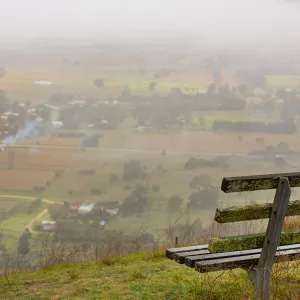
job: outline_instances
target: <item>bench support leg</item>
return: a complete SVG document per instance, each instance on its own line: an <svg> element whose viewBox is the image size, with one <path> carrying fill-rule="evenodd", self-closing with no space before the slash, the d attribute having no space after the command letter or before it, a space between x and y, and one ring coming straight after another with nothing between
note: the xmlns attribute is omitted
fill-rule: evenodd
<svg viewBox="0 0 300 300"><path fill-rule="evenodd" d="M246 270L253 286L254 286L255 289L256 285L257 275L257 270L254 268L250 268L252 269L248 269Z"/></svg>
<svg viewBox="0 0 300 300"><path fill-rule="evenodd" d="M287 177L280 177L274 200L268 225L260 258L257 268L257 275L255 287L256 291L257 299L262 300L270 300L270 280L273 262L274 262L275 256L280 240L280 236L288 204L290 198L291 192L289 181Z"/></svg>

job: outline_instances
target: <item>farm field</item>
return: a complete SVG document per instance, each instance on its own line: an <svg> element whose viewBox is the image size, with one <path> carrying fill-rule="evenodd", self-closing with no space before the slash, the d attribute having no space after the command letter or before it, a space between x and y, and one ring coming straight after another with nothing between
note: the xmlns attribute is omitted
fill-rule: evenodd
<svg viewBox="0 0 300 300"><path fill-rule="evenodd" d="M279 134L257 133L245 133L241 132L227 133L222 133L207 131L194 131L187 131L172 133L161 134L149 133L144 134L128 133L127 136L122 139L119 144L114 146L119 148L120 152L124 149L151 150L155 150L160 151L164 149L175 152L187 152L212 153L248 153L249 151L256 150L258 146L257 146L255 141L257 137L264 137L266 146L275 146L282 142L288 143L291 148L295 150L300 150L300 133L290 134ZM241 143L238 139L239 135L243 137L243 141ZM116 139L110 138L113 140L117 140L118 133L114 133ZM105 146L109 148L110 146L108 142ZM221 140L222 142L222 147L219 147Z"/></svg>
<svg viewBox="0 0 300 300"><path fill-rule="evenodd" d="M20 202L20 200L8 198L0 198L0 210L2 214L4 212L6 214L11 212ZM1 217L2 219L2 216Z"/></svg>
<svg viewBox="0 0 300 300"><path fill-rule="evenodd" d="M151 81L157 81L157 86L155 93L164 94L168 93L172 87L179 87L186 92L188 89L196 89L200 92L204 92L212 80L211 76L206 70L179 72L174 72L167 78L163 78L155 79L151 71L142 75L136 70L116 71L104 70L99 70L89 67L77 66L65 67L61 65L61 61L58 60L55 67L27 66L6 66L7 74L1 81L1 86L5 87L8 97L13 98L17 98L23 101L39 101L42 99L47 99L55 93L66 93L72 91L85 97L99 97L104 98L108 96L120 96L126 84L133 94L149 94L148 86ZM105 83L104 88L100 90L95 87L93 83L96 78L103 78ZM37 80L52 81L52 86L37 86L33 83Z"/></svg>
<svg viewBox="0 0 300 300"><path fill-rule="evenodd" d="M53 149L46 149L40 148L33 146L28 147L9 147L7 151L0 153L0 167L7 169L9 166L9 161L12 161L13 168L18 169L33 169L37 170L52 171L56 169L62 169L67 167L71 163L72 159L72 154L80 151L76 149L59 149L59 151L53 151Z"/></svg>
<svg viewBox="0 0 300 300"><path fill-rule="evenodd" d="M268 83L273 88L298 88L300 83L300 76L292 75L287 75L281 74L283 75L269 75L265 76Z"/></svg>
<svg viewBox="0 0 300 300"><path fill-rule="evenodd" d="M28 170L0 170L0 187L15 190L13 189L24 190L32 190L36 186L44 186L47 181L51 180L53 176L53 172L41 171L37 171L31 170L28 174Z"/></svg>
<svg viewBox="0 0 300 300"><path fill-rule="evenodd" d="M187 155L199 152L199 155L207 153L217 154L228 153L246 153L258 149L256 142L257 137L263 137L265 140L265 146L276 146L281 142L287 143L291 149L300 150L300 133L288 134L254 133L234 132L230 133L226 132L220 132L193 130L186 130L174 132L160 133L134 133L128 131L109 131L100 139L98 148L85 148L87 152L104 151L119 152L121 157L128 150L135 150L136 152L153 151L169 150L175 154ZM44 159L47 165L46 159L50 165L52 160L54 165L59 166L59 162L66 165L70 162L70 158L80 153L82 147L76 146L80 144L80 139L70 138L59 138L57 137L50 141L46 138L41 138L41 145L33 145L38 139L31 140L23 144L25 148L21 149L21 145L14 145L10 148L29 159L28 164L35 162L37 164ZM0 153L0 163L4 164L6 157L5 153ZM220 141L224 141L221 148L219 147ZM238 140L239 136L242 136L243 140Z"/></svg>
<svg viewBox="0 0 300 300"><path fill-rule="evenodd" d="M230 156L233 153L246 154L251 151L261 149L255 142L256 138L261 135L249 133L243 134L243 141L238 141L238 133L217 133L206 131L184 131L184 132L164 134L140 134L127 132L122 134L123 139L118 138L119 132L110 132L104 145L100 143L99 148L87 148L82 152L78 147L62 146L69 140L65 138L56 138L58 146L46 144L31 146L30 140L28 147L11 146L9 151L14 151L14 170L8 170L8 152L0 152L0 164L4 169L0 170L0 175L3 180L0 187L9 190L33 192L33 187L43 185L50 180L54 170L64 170L64 175L60 178L55 180L47 187L45 192L47 196L69 198L68 189L73 191L80 196L87 196L92 188L98 187L104 190L101 197L106 200L114 200L124 194L124 183L121 181L111 184L110 177L113 173L122 178L124 164L132 159L139 159L149 172L148 182L153 185L158 184L162 185L161 192L166 195L171 191L185 198L188 193L188 183L192 177L200 172L210 174L214 181L218 186L224 172L219 169L206 168L189 172L183 171L183 166L188 159L193 156L202 157L208 159L226 154ZM276 146L281 142L286 142L295 152L300 150L300 137L298 133L289 135L263 134L265 141L265 146ZM224 173L226 176L243 173L246 168L247 173L257 172L257 167L244 157L244 164L234 167L234 165ZM91 178L78 175L79 169L95 169L95 173ZM272 163L266 162L262 165L257 162L260 167L260 172L265 172ZM166 173L156 171L160 164L167 169ZM160 153L163 149L167 150L167 155L164 159ZM113 141L118 145L109 145L109 139ZM222 147L218 147L222 141ZM132 184L141 183L137 181ZM111 186L108 191L107 186Z"/></svg>
<svg viewBox="0 0 300 300"><path fill-rule="evenodd" d="M285 167L277 167L273 159L260 159L246 154L255 150L264 150L268 147L286 143L291 150L300 151L300 133L282 134L213 131L213 122L218 121L237 122L241 121L275 123L283 120L281 107L276 95L276 88L300 88L300 77L293 75L273 75L252 77L250 73L261 66L249 64L249 76L238 78L233 75L244 69L244 58L239 58L231 64L231 57L216 57L215 61L205 57L198 57L198 52L184 55L173 63L164 50L145 58L142 50L137 60L132 59L132 53L118 52L111 55L110 50L104 50L108 58L97 48L93 54L83 48L74 52L73 57L64 62L68 55L64 48L48 53L40 50L38 58L25 54L15 62L11 60L5 64L5 76L0 78L0 86L8 99L24 102L31 108L38 108L23 111L25 117L39 120L41 132L50 135L21 140L0 153L0 195L25 195L45 200L35 210L29 209L31 200L0 197L0 213L12 215L0 221L6 246L16 251L16 242L26 228L52 218L47 208L55 201L53 217L55 221L64 218L66 229L71 231L76 223L80 229L75 233L85 238L81 231L100 222L93 213L85 217L70 213L66 204L64 212L61 207L66 202L93 202L108 207L114 202L120 213L111 219L107 214L105 229L130 234L148 232L158 239L173 225L184 225L198 220L206 230L214 220L215 207L271 202L275 191L227 194L220 191L222 177L231 176L295 171L300 164L299 157L286 155L286 160L292 162ZM66 136L79 131L88 134L105 134L98 141L98 147L83 147L81 138L58 137L62 132ZM125 179L123 167L133 160L139 161L139 175ZM57 113L58 106L61 110L62 129L54 129L52 109ZM95 106L67 103L66 99L94 101L109 100L106 104L100 101ZM263 221L252 227L245 223L240 233L248 230L259 231L265 226ZM184 94L207 93L199 96L184 97L173 88L180 88ZM200 159L189 169L183 166L193 157ZM52 81L52 85L34 85L35 80ZM208 176L208 182L194 183L200 175ZM172 208L172 196L179 197L179 207ZM292 199L300 199L300 192L293 188ZM104 86L97 88L94 79L103 79ZM111 101L124 93L124 103ZM150 125L144 132L137 133L140 125ZM151 98L133 97L131 102L130 95L158 96ZM70 95L58 96L51 102L49 98L58 93ZM234 225L226 227L231 233L237 230ZM34 220L41 212L46 213L35 223ZM263 106L273 101L274 109ZM32 235L32 241L41 234L37 231ZM84 53L74 63L79 50ZM166 71L167 75L156 75L161 70ZM264 78L267 84L264 88L254 88L264 84ZM149 104L149 112L142 108ZM215 78L216 71L220 73L219 79ZM149 83L155 83L152 92ZM165 109L161 115L157 109ZM160 96L171 95L167 99ZM203 190L209 194L200 194ZM63 238L69 240L68 234ZM294 120L300 121L293 115Z"/></svg>

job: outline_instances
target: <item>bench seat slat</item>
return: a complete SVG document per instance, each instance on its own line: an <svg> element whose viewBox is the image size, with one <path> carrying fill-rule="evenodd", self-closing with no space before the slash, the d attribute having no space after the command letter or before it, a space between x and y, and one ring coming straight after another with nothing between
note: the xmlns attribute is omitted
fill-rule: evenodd
<svg viewBox="0 0 300 300"><path fill-rule="evenodd" d="M240 257L248 255L260 254L262 249L250 249L248 250L238 251L222 253L216 253L218 254L213 253L200 255L191 256L187 256L183 259L183 263L188 266L190 267L194 267L197 262L200 261L206 261L210 260L227 258L234 257ZM282 251L291 250L296 250L300 251L300 244L294 244L296 245L291 245L281 246L277 248L277 251L281 253Z"/></svg>
<svg viewBox="0 0 300 300"><path fill-rule="evenodd" d="M208 260L196 262L195 267L196 271L202 273L216 271L221 270L225 270L237 268L250 268L254 265L257 265L261 254L254 254L252 255L247 255L239 257L234 257L224 258L212 260ZM300 258L300 249L296 249L294 250L288 250L280 251L276 252L275 258L275 262L296 260Z"/></svg>
<svg viewBox="0 0 300 300"><path fill-rule="evenodd" d="M201 250L197 251L187 252L178 253L174 255L174 260L179 263L182 264L184 263L184 261L187 256L190 257L201 255L206 255L210 254L210 252L207 248L206 250Z"/></svg>
<svg viewBox="0 0 300 300"><path fill-rule="evenodd" d="M208 249L208 244L204 245L200 245L187 247L175 248L171 248L166 250L166 256L171 259L174 259L174 255L178 253L185 252L197 251L204 250Z"/></svg>
<svg viewBox="0 0 300 300"><path fill-rule="evenodd" d="M287 177L289 180L290 187L300 187L300 172L295 172L291 173L280 173L276 174L256 175L249 176L227 177L223 178L221 188L222 191L226 193L238 192L273 189L276 189L279 181L279 177Z"/></svg>

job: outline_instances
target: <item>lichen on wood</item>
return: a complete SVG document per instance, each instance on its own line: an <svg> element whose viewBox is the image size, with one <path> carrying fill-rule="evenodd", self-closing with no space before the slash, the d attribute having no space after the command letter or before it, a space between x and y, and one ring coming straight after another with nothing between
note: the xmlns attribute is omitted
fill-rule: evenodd
<svg viewBox="0 0 300 300"><path fill-rule="evenodd" d="M266 219L270 217L272 206L270 202L265 204L260 204L241 206L234 206L222 209L217 209L215 215L215 221L219 223L227 223L245 221L253 220ZM300 215L300 203L299 199L294 201L290 201L287 209L286 216L295 216Z"/></svg>
<svg viewBox="0 0 300 300"><path fill-rule="evenodd" d="M212 238L209 243L208 250L213 253L220 253L238 251L246 250L251 249L257 249L262 248L265 236L262 234L251 234L253 235L231 237L225 238ZM292 230L288 230L281 233L279 246L294 244L300 243L300 229L294 229Z"/></svg>
<svg viewBox="0 0 300 300"><path fill-rule="evenodd" d="M281 173L275 174L257 175L247 176L231 177L227 177L223 178L221 189L223 192L228 193L236 192L251 191L259 190L276 189L279 181L279 177L288 177L289 181L291 187L300 187L300 172L293 173Z"/></svg>

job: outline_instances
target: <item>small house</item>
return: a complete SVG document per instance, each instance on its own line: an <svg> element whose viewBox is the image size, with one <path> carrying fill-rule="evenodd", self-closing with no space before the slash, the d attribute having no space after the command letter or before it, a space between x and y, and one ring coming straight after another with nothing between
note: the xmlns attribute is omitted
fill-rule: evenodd
<svg viewBox="0 0 300 300"><path fill-rule="evenodd" d="M105 211L109 214L111 215L109 216L114 216L118 215L119 209L115 208L117 209L106 209Z"/></svg>
<svg viewBox="0 0 300 300"><path fill-rule="evenodd" d="M68 205L68 209L73 211L77 211L82 204L82 202L69 202Z"/></svg>
<svg viewBox="0 0 300 300"><path fill-rule="evenodd" d="M40 225L41 229L44 231L51 231L55 229L56 227L56 221L42 221Z"/></svg>
<svg viewBox="0 0 300 300"><path fill-rule="evenodd" d="M90 213L93 209L95 205L94 203L85 203L87 204L82 204L78 209L78 213L81 214L86 214Z"/></svg>

